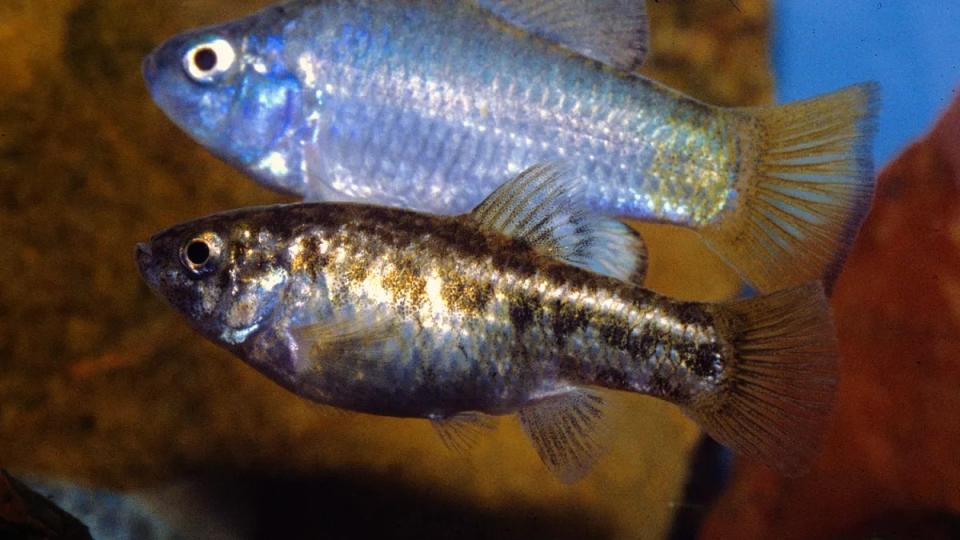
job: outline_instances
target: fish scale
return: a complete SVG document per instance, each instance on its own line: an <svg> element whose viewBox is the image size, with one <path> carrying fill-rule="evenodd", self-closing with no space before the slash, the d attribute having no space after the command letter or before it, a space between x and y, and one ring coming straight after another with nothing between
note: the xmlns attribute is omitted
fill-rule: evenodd
<svg viewBox="0 0 960 540"><path fill-rule="evenodd" d="M632 336L682 335L687 323L663 312L650 297L613 294L586 281L581 283L559 283L542 273L526 275L494 267L490 259L479 259L459 247L447 257L418 256L416 274L408 278L427 281L438 275L457 275L470 282L489 284L494 294L480 312L450 303L442 297L427 296L412 310L403 292L384 294L386 280L395 273L397 264L408 252L431 253L430 238L401 238L388 244L367 234L347 230L334 243L328 238L315 245L349 242L350 250L341 266L302 270L329 282L346 284L346 294L334 304L333 317L351 316L355 313L378 313L397 320L401 325L411 327L415 340L378 364L403 380L416 381L420 372L432 372L436 386L447 385L461 394L464 385L481 388L493 382L484 378L466 381L458 377L468 372L489 373L485 367L495 367L498 373L516 374L517 378L503 383L517 386L514 399L527 400L529 389L550 384L543 376L556 358L583 358L577 375L590 382L593 373L605 370L618 372L627 390L650 393L653 388L646 374L664 371L660 366L680 357L674 345L668 341L664 349L639 360L625 350L604 341L602 328L591 324L579 329L569 328L558 335L556 329L571 312L584 321L608 321L610 325L621 327ZM511 303L521 297L541 307L538 315L520 332L510 320ZM363 280L344 278L346 261L370 268ZM436 388L430 387L431 394L409 398L423 403L436 398ZM487 406L489 412L516 405L508 401ZM697 334L707 336L703 344L710 344L711 331L701 329ZM486 357L461 353L486 350Z"/></svg>
<svg viewBox="0 0 960 540"><path fill-rule="evenodd" d="M325 232L315 245L330 245L331 251L350 246L341 264L330 267L302 269L316 279L339 284L347 291L334 304L333 317L352 316L357 313L377 313L395 319L417 337L397 353L379 361L377 365L393 375L389 379L411 381L409 401L423 403L422 416L440 409L437 387L447 387L451 393L466 394L464 387L475 388L474 406L495 414L530 399L532 391L549 392L561 375L555 359L577 359L577 370L563 373L582 382L594 382L597 372L616 372L622 389L679 400L685 397L678 389L700 381L676 381L672 395L664 395L659 381L650 381L651 374L662 373L661 379L678 372L668 366L679 358L675 343L680 342L689 323L663 312L652 293L639 293L616 287L599 287L592 279L570 282L558 281L545 272L523 273L494 266L490 258L479 258L461 246L442 245L445 257L426 255L437 250L430 238L406 238L402 234L388 242L366 233L347 229L332 239ZM426 296L416 309L410 309L408 297L401 293L384 294L384 281L396 271L396 264L411 252L419 253L416 274L409 278L427 280L436 275L457 275L472 283L489 284L493 295L480 312L450 302L442 297ZM604 324L622 329L635 340L647 336L678 336L665 341L662 347L639 359L628 352L629 346L618 346L603 338ZM488 378L462 379L463 374L471 374L476 366L476 373L490 373L490 367L505 375L500 380L510 390L508 400L498 391L484 395L484 389L495 383ZM538 306L537 312L521 331L510 316L518 297ZM369 269L362 280L348 278L346 264L358 264ZM698 329L703 345L716 344L716 335L708 329ZM426 370L434 374L431 385L418 390L415 386ZM572 317L582 321L600 321L578 329L563 321ZM372 216L371 221L396 223L402 231L394 216ZM349 403L350 408L362 408L361 403ZM486 351L482 358L474 352Z"/></svg>
<svg viewBox="0 0 960 540"><path fill-rule="evenodd" d="M653 140L648 134L657 128L659 116L651 111L663 105L640 97L650 92L621 80L620 84L571 69L577 62L569 59L566 71L532 57L523 45L505 35L486 53L466 64L468 76L450 70L454 57L470 57L483 48L471 35L488 24L475 16L453 29L465 35L448 43L424 42L423 36L448 31L449 13L426 12L418 28L404 28L389 22L386 12L370 18L371 27L362 29L373 40L357 43L348 36L358 32L357 15L345 7L334 14L345 18L342 24L325 19L324 27L346 29L343 36L326 45L317 41L325 35L302 38L293 32L286 41L306 45L286 47L289 59L327 47L337 52L338 62L315 61L310 76L318 81L334 81L332 95L325 95L324 106L307 105L321 114L313 122L337 133L378 133L375 124L385 116L380 108L402 110L421 120L405 128L385 130L395 138L427 144L445 124L463 132L468 143L457 155L477 157L460 161L449 175L465 179L461 187L443 191L440 197L421 201L418 206L427 211L453 213L473 207L506 171L516 173L528 164L513 158L515 149L527 161L530 150L515 140L530 140L534 148L545 145L547 155L538 152L537 161L570 157L584 158L581 176L600 179L618 205L636 204L649 189L645 184L624 188L651 158L624 145L594 146L594 141L605 141L604 127L593 118L615 93L625 97L622 110L612 113L624 119L614 130L621 134L635 134L633 143L639 150ZM375 166L339 167L335 163L309 172L320 178L332 178L339 191L358 198L359 186L374 183L393 186L386 189L425 195L423 187L445 183L437 159L419 152L396 152L386 138L364 138L358 145L332 134L320 144L346 160L355 153L377 156L377 161L406 164L378 170ZM370 112L341 118L323 114L328 110L334 114L338 107L329 98L349 96L349 106L365 108ZM671 204L660 203L658 197L651 197L647 213L636 217L662 220ZM408 185L396 186L396 178L383 178L383 169L415 172ZM499 93L490 94L483 85L473 82L484 79L485 66L491 66ZM316 7L301 23L302 29L316 28L312 17L326 17L326 11ZM551 90L557 94L558 108L531 106L549 96ZM418 82L432 91L403 93L399 89L418 88ZM476 103L491 103L486 114L480 113ZM399 196L385 203L407 205ZM543 123L548 128L546 136L536 136ZM509 44L512 50L504 55L501 43ZM666 192L661 197L669 201L674 195ZM504 60L516 54L516 63ZM631 213L615 207L615 213ZM683 205L672 204L678 212Z"/></svg>

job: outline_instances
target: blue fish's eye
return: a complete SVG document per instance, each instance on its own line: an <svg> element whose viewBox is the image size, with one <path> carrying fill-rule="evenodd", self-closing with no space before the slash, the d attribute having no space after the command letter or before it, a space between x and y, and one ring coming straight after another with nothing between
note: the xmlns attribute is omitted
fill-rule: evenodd
<svg viewBox="0 0 960 540"><path fill-rule="evenodd" d="M211 49L207 48L203 48L194 53L194 65L200 70L204 72L210 71L216 66L217 60L217 54Z"/></svg>
<svg viewBox="0 0 960 540"><path fill-rule="evenodd" d="M220 75L230 70L236 60L236 53L233 46L227 41L222 38L218 38L196 45L187 51L183 58L183 67L188 76L195 81L201 83L211 83Z"/></svg>
<svg viewBox="0 0 960 540"><path fill-rule="evenodd" d="M219 265L223 242L219 236L212 232L206 232L189 239L182 246L180 255L181 261L191 276L199 277L216 269Z"/></svg>

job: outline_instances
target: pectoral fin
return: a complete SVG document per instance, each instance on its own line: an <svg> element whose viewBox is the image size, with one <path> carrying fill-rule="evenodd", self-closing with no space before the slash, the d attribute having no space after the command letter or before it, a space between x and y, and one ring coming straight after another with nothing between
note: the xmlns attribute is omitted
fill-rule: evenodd
<svg viewBox="0 0 960 540"><path fill-rule="evenodd" d="M644 0L477 0L478 4L506 22L534 35L554 42L587 57L623 70L634 70L643 63L648 49L648 23Z"/></svg>
<svg viewBox="0 0 960 540"><path fill-rule="evenodd" d="M572 483L582 478L593 466L603 449L600 443L604 401L600 395L590 390L572 387L570 390L547 398L520 410L519 417L522 427L533 443L541 459L554 475L566 483Z"/></svg>
<svg viewBox="0 0 960 540"><path fill-rule="evenodd" d="M376 318L370 315L334 319L295 328L291 332L297 345L296 359L298 364L297 371L316 369L322 365L325 369L338 368L345 369L350 366L355 366L362 360L374 361L383 357L386 351L399 345L399 327L393 319ZM330 358L349 359L354 361L323 362Z"/></svg>
<svg viewBox="0 0 960 540"><path fill-rule="evenodd" d="M500 187L470 213L469 217L485 230L495 231L526 242L538 252L578 267L638 285L642 285L647 266L647 254L644 242L637 232L618 220L591 214L580 205L578 196L582 186L571 177L570 173L553 164L543 164L531 167Z"/></svg>

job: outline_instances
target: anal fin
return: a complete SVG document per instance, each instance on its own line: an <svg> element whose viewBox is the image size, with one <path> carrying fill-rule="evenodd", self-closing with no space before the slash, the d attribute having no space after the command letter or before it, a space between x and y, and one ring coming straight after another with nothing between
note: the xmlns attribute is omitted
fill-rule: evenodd
<svg viewBox="0 0 960 540"><path fill-rule="evenodd" d="M541 459L554 475L565 483L574 483L588 473L604 450L600 442L604 426L603 417L604 400L597 392L581 388L572 389L546 398L520 410L519 415L521 426L533 443Z"/></svg>

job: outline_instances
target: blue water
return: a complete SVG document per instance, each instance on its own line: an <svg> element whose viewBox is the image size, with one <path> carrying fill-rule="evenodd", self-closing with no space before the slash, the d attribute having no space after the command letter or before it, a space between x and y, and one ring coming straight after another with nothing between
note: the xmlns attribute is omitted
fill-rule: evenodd
<svg viewBox="0 0 960 540"><path fill-rule="evenodd" d="M949 103L960 85L960 0L779 0L774 2L773 62L777 81L777 99L782 102L810 97L864 80L875 80L881 83L882 103L874 156L879 167L896 155L909 141L926 132L939 114Z"/></svg>

